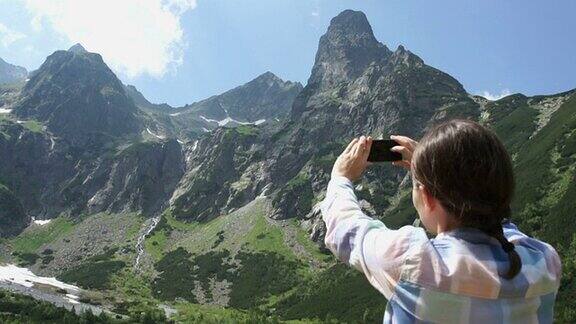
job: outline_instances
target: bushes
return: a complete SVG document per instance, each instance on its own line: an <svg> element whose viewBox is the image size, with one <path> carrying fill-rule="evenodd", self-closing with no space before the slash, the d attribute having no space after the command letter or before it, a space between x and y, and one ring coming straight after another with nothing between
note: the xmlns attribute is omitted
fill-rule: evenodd
<svg viewBox="0 0 576 324"><path fill-rule="evenodd" d="M40 257L40 256L34 253L22 253L14 252L13 255L16 256L21 260L18 265L24 267L34 265L36 262Z"/></svg>
<svg viewBox="0 0 576 324"><path fill-rule="evenodd" d="M121 261L104 261L100 262L91 262L83 264L65 272L57 278L62 281L75 283L82 288L91 289L104 289L109 288L109 282L112 276L126 266L125 262Z"/></svg>
<svg viewBox="0 0 576 324"><path fill-rule="evenodd" d="M340 263L324 271L316 278L300 284L293 294L275 304L277 314L286 320L308 318L318 318L325 321L332 318L336 318L343 322L372 323L381 322L386 304L385 298L367 282L366 278L359 272L344 264Z"/></svg>
<svg viewBox="0 0 576 324"><path fill-rule="evenodd" d="M77 323L116 323L117 321L113 320L103 313L99 316L96 316L91 313L85 313L80 316L61 307L57 307L47 302L35 300L31 297L0 290L0 323L52 323L56 324Z"/></svg>
<svg viewBox="0 0 576 324"><path fill-rule="evenodd" d="M557 299L555 321L559 323L576 323L576 242L576 234L574 234L570 243L567 247L559 246L557 250L563 259L563 272L559 292Z"/></svg>
<svg viewBox="0 0 576 324"><path fill-rule="evenodd" d="M239 252L234 259L240 262L240 266L236 267L228 260L230 256L228 251L212 252L197 256L190 260L193 256L182 248L178 249L169 253L155 265L156 270L162 272L152 285L153 294L157 297L164 300L173 300L181 298L193 303L197 302L193 292L195 288L195 282L199 282L205 294L206 300L211 300L210 279L221 281L226 280L232 283L229 306L244 309L250 309L266 302L268 297L286 292L298 284L298 270L302 265L276 253L266 252Z"/></svg>
<svg viewBox="0 0 576 324"><path fill-rule="evenodd" d="M111 277L126 266L125 262L121 261L111 261L118 248L110 248L106 247L104 253L92 257L87 259L88 262L78 266L61 274L57 279L67 282L73 282L84 288L103 289L109 288L109 282Z"/></svg>
<svg viewBox="0 0 576 324"><path fill-rule="evenodd" d="M165 300L173 300L177 298L181 298L191 302L195 303L196 299L193 293L195 286L193 272L193 264L189 259L192 255L182 248L167 253L155 266L156 270L162 273L155 279L152 284L153 295L158 298Z"/></svg>
<svg viewBox="0 0 576 324"><path fill-rule="evenodd" d="M286 292L296 286L299 278L297 272L301 264L295 261L289 260L283 256L275 253L254 253L240 252L236 257L241 263L241 267L231 278L233 283L229 301L230 306L245 309L249 309L265 302L266 298Z"/></svg>

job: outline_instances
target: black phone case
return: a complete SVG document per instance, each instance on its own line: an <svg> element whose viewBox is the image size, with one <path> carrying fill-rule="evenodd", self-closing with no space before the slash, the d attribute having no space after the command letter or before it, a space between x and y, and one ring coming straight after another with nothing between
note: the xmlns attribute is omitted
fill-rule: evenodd
<svg viewBox="0 0 576 324"><path fill-rule="evenodd" d="M402 160L402 155L399 153L390 151L391 148L400 144L392 140L373 140L371 148L368 159L369 162L386 162Z"/></svg>

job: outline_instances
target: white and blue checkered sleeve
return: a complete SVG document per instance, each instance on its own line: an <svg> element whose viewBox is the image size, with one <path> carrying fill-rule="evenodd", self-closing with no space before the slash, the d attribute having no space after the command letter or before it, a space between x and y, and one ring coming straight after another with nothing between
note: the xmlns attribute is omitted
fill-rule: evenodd
<svg viewBox="0 0 576 324"><path fill-rule="evenodd" d="M327 228L325 244L340 260L356 268L364 273L372 285L388 298L392 296L394 288L400 277L404 260L410 246L415 240L427 240L425 233L422 229L411 226L405 226L397 230L390 229L382 222L365 215L362 211L356 197L351 181L344 177L333 177L328 186L326 197L322 204L322 216Z"/></svg>

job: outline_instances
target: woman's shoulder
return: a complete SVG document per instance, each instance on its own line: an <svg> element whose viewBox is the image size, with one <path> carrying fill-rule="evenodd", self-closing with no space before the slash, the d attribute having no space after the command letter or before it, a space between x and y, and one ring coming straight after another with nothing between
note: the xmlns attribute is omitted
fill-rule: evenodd
<svg viewBox="0 0 576 324"><path fill-rule="evenodd" d="M517 250L520 254L522 258L523 266L528 266L545 260L548 271L557 274L559 279L561 272L561 259L555 248L550 244L535 237L528 236L524 233L512 222L503 223L504 234L509 241L515 244Z"/></svg>
<svg viewBox="0 0 576 324"><path fill-rule="evenodd" d="M508 221L503 224L503 228L504 236L511 242L517 245L526 246L544 252L552 253L557 255L556 251L552 245L537 238L529 236L521 231L514 223Z"/></svg>

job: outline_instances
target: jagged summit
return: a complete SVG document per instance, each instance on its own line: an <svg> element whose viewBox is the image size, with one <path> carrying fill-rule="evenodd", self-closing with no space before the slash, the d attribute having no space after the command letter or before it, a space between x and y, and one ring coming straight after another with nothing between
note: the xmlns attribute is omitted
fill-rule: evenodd
<svg viewBox="0 0 576 324"><path fill-rule="evenodd" d="M87 51L80 43L76 43L76 44L69 48L68 50L69 52L78 53L87 53Z"/></svg>
<svg viewBox="0 0 576 324"><path fill-rule="evenodd" d="M327 31L320 39L314 67L308 83L321 83L329 86L351 78L356 78L372 63L385 61L392 53L387 47L376 40L371 27L364 13L357 11L347 10L332 19Z"/></svg>
<svg viewBox="0 0 576 324"><path fill-rule="evenodd" d="M254 85L258 84L270 86L288 87L297 86L301 88L303 87L299 82L286 81L269 71L267 71L246 84L247 85Z"/></svg>
<svg viewBox="0 0 576 324"><path fill-rule="evenodd" d="M375 50L389 52L388 48L380 43L375 37L371 26L363 12L350 10L345 10L337 16L332 19L326 33L320 40L319 54L324 54L323 50L328 50L325 54L334 54L330 49L347 49L356 48L366 50ZM358 57L354 57L356 60Z"/></svg>
<svg viewBox="0 0 576 324"><path fill-rule="evenodd" d="M348 34L367 34L373 36L373 32L370 24L366 16L363 12L359 11L349 10L345 10L331 20L330 25L328 32L340 30L344 31Z"/></svg>
<svg viewBox="0 0 576 324"><path fill-rule="evenodd" d="M266 71L266 72L258 76L250 82L259 81L263 81L271 83L282 83L286 82L273 73L269 71Z"/></svg>
<svg viewBox="0 0 576 324"><path fill-rule="evenodd" d="M279 77L274 74L274 73L270 71L266 71L257 77L256 79L264 78L269 79L280 79Z"/></svg>
<svg viewBox="0 0 576 324"><path fill-rule="evenodd" d="M403 45L399 45L397 49L393 53L389 60L395 65L399 65L401 64L407 66L421 66L425 63L422 59L410 51L406 49Z"/></svg>

